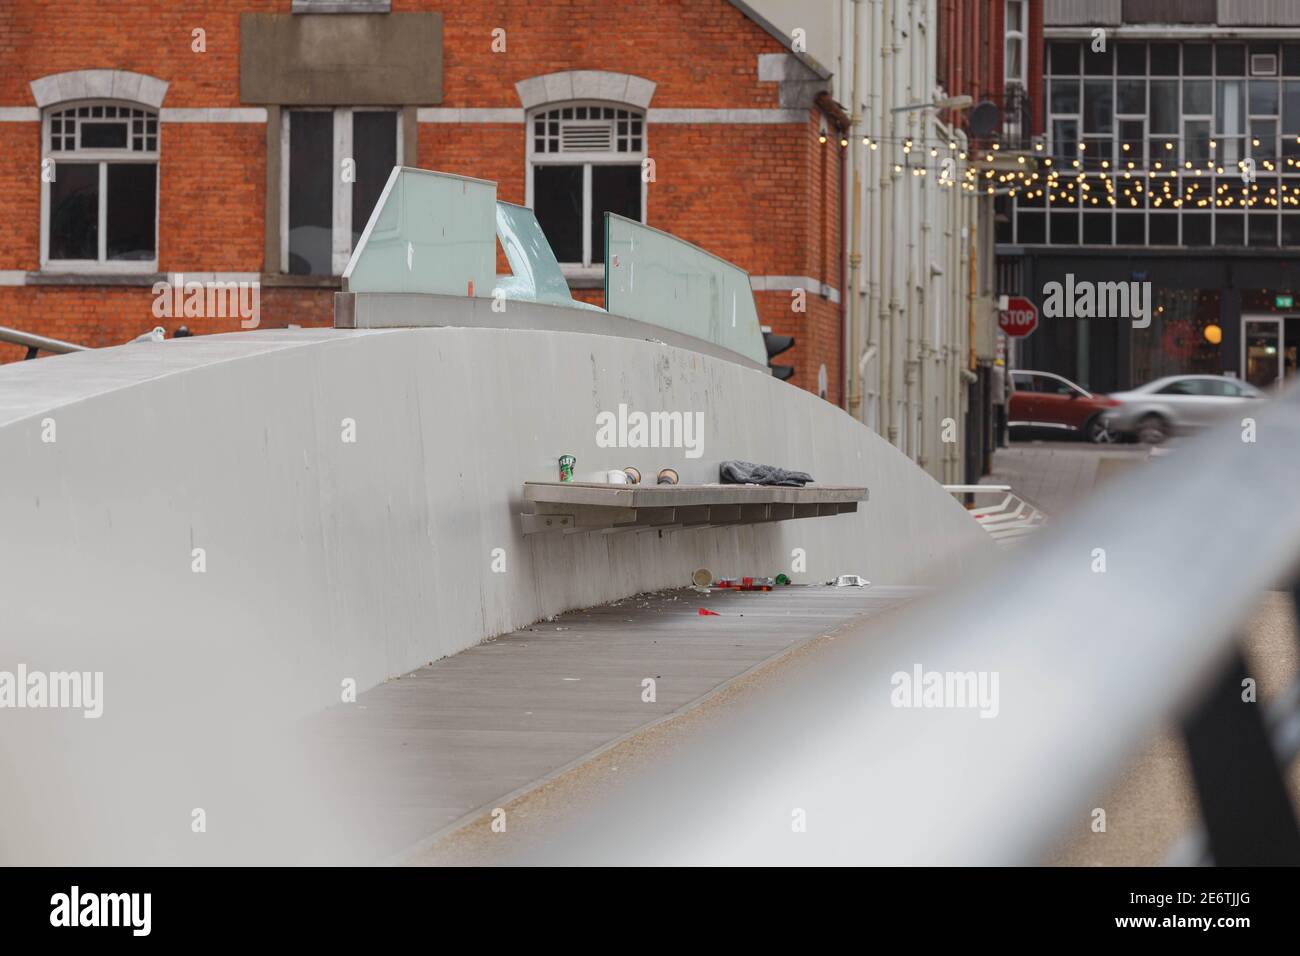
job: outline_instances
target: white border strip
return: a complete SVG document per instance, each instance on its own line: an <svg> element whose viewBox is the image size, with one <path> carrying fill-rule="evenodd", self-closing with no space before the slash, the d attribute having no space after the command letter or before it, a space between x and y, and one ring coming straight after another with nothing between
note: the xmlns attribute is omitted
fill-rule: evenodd
<svg viewBox="0 0 1300 956"><path fill-rule="evenodd" d="M784 276L774 275L770 276L750 275L751 288L755 291L791 291L795 289L803 289L813 294L821 296L836 304L840 303L840 293L838 288L821 282L815 278L808 276Z"/></svg>
<svg viewBox="0 0 1300 956"><path fill-rule="evenodd" d="M26 285L26 270L0 270L0 286L21 286Z"/></svg>
<svg viewBox="0 0 1300 956"><path fill-rule="evenodd" d="M163 108L159 110L161 121L176 123L266 123L268 118L267 109L260 107L247 107L245 108ZM0 107L0 122L38 122L42 119L40 109L33 107Z"/></svg>
<svg viewBox="0 0 1300 956"><path fill-rule="evenodd" d="M774 124L805 123L809 121L809 111L801 109L686 109L652 108L647 110L647 121L651 123L678 124Z"/></svg>
<svg viewBox="0 0 1300 956"><path fill-rule="evenodd" d="M248 108L160 108L160 118L162 122L183 123L266 123L268 118L267 109L259 107Z"/></svg>
<svg viewBox="0 0 1300 956"><path fill-rule="evenodd" d="M759 124L803 124L809 121L808 110L798 109L651 109L646 110L648 123L677 124L711 124L734 125ZM467 124L472 123L524 123L525 110L512 108L446 108L426 107L417 109L417 121L423 123Z"/></svg>
<svg viewBox="0 0 1300 956"><path fill-rule="evenodd" d="M520 108L434 108L426 107L417 109L417 121L424 123L513 123L522 124L525 120L525 111Z"/></svg>

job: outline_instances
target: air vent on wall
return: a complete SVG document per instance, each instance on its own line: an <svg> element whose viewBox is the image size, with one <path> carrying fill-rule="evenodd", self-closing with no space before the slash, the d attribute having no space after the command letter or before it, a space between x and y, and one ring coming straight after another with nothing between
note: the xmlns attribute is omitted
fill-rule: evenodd
<svg viewBox="0 0 1300 956"><path fill-rule="evenodd" d="M607 121L596 122L564 122L561 127L562 152L603 152L612 150L612 123Z"/></svg>
<svg viewBox="0 0 1300 956"><path fill-rule="evenodd" d="M1278 72L1277 54L1251 54L1250 59L1250 72L1252 76L1276 76Z"/></svg>

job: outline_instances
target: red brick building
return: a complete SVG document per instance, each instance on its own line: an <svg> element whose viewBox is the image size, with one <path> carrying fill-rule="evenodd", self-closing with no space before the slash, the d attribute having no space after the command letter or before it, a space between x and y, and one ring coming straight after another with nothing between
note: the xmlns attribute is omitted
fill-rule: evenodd
<svg viewBox="0 0 1300 956"><path fill-rule="evenodd" d="M579 297L600 304L602 293L601 213L607 209L637 218L711 251L751 272L761 319L798 342L781 360L797 368L793 383L816 392L822 365L828 400L841 402L841 150L834 105L822 96L827 73L739 0L539 0L526 4L487 0L147 0L119 6L95 0L9 0L0 6L0 151L9 161L0 166L0 325L92 346L120 344L162 322L169 335L184 322L197 334L238 329L239 317L155 319L153 284L170 276L260 283L260 327L329 325L338 278L393 163L496 180L500 199L533 205ZM805 314L791 311L794 288L807 289ZM22 348L0 343L0 362L23 358ZM645 159L653 160L653 181L639 175Z"/></svg>

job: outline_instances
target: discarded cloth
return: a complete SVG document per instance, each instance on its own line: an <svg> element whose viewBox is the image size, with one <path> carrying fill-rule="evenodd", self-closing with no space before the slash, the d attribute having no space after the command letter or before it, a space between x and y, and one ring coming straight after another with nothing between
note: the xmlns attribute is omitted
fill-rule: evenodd
<svg viewBox="0 0 1300 956"><path fill-rule="evenodd" d="M814 480L808 473L788 470L775 466L735 460L721 462L720 469L720 483L754 484L799 487Z"/></svg>

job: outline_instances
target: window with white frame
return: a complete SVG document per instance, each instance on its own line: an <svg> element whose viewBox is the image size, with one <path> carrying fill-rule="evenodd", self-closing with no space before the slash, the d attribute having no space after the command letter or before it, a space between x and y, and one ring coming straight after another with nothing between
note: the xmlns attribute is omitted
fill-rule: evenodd
<svg viewBox="0 0 1300 956"><path fill-rule="evenodd" d="M1007 84L1017 84L1022 88L1027 87L1027 53L1028 7L1027 0L1006 0L1004 76Z"/></svg>
<svg viewBox="0 0 1300 956"><path fill-rule="evenodd" d="M297 275L341 275L394 167L402 162L401 121L397 110L351 108L285 109L281 137L281 271Z"/></svg>
<svg viewBox="0 0 1300 956"><path fill-rule="evenodd" d="M57 105L44 114L42 135L47 163L42 179L42 267L58 270L95 271L155 271L157 264L157 215L159 136L157 111L134 104L90 101Z"/></svg>
<svg viewBox="0 0 1300 956"><path fill-rule="evenodd" d="M603 103L582 102L545 106L528 117L528 205L532 207L558 261L572 270L604 265L604 213L610 212L644 222L644 188L641 169L646 154L645 117L641 110Z"/></svg>

